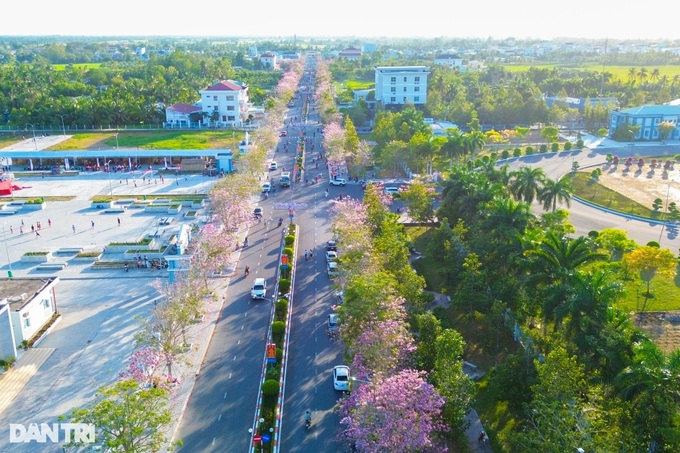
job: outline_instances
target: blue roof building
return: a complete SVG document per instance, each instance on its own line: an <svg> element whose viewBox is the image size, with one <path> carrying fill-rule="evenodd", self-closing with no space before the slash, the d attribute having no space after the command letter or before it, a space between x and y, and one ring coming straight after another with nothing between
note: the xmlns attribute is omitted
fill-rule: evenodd
<svg viewBox="0 0 680 453"><path fill-rule="evenodd" d="M629 125L641 127L634 137L635 140L661 140L660 134L658 129L658 125L663 122L668 122L676 125L676 127L664 140L680 140L680 130L677 126L680 120L680 105L645 105L618 111L610 111L610 117L609 136L611 137L619 127L625 127Z"/></svg>

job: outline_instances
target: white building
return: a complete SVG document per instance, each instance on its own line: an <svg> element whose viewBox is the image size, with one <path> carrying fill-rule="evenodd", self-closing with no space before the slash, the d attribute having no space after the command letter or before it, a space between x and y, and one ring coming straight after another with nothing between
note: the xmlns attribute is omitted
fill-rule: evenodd
<svg viewBox="0 0 680 453"><path fill-rule="evenodd" d="M375 99L385 105L402 105L408 103L419 105L425 104L427 97L427 77L429 74L429 68L425 66L393 66L389 67L375 67Z"/></svg>
<svg viewBox="0 0 680 453"><path fill-rule="evenodd" d="M0 359L8 356L17 357L17 350L22 347L22 342L29 342L37 340L36 336L44 326L48 324L57 311L57 300L55 290L56 285L59 281L58 276L48 278L22 278L0 279Z"/></svg>
<svg viewBox="0 0 680 453"><path fill-rule="evenodd" d="M192 123L197 123L201 122L203 117L202 113L202 109L200 105L192 105L181 103L177 103L166 108L166 127L176 127L183 128L190 127Z"/></svg>
<svg viewBox="0 0 680 453"><path fill-rule="evenodd" d="M442 54L435 57L434 64L439 65L445 66L451 69L457 70L460 72L464 72L468 69L463 63L463 58L457 55L453 54Z"/></svg>
<svg viewBox="0 0 680 453"><path fill-rule="evenodd" d="M202 110L206 114L205 123L217 126L241 126L247 117L248 111L248 85L244 83L231 80L224 80L200 91Z"/></svg>
<svg viewBox="0 0 680 453"><path fill-rule="evenodd" d="M260 62L263 68L272 69L276 69L278 65L277 57L275 53L267 51L263 53L259 56Z"/></svg>

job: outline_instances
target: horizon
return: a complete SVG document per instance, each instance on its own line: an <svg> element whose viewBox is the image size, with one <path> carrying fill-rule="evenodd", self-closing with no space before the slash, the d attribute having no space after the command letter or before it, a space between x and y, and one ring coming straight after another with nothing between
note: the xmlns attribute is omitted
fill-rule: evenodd
<svg viewBox="0 0 680 453"><path fill-rule="evenodd" d="M511 4L497 0L488 0L481 11L476 4L432 6L410 12L398 7L351 0L346 0L341 6L320 8L311 0L292 0L283 6L270 0L260 2L256 13L252 16L231 5L217 4L195 9L195 17L191 17L192 10L178 10L130 0L119 0L113 8L97 12L94 20L86 16L89 9L76 0L49 1L35 0L29 4L11 2L3 6L3 16L7 19L21 17L27 20L5 20L0 31L2 37L160 37L280 39L284 37L342 39L493 39L550 40L565 39L645 41L680 41L673 14L658 14L651 20L641 24L638 16L630 13L614 1L590 2L583 0L573 0L564 14L546 10L545 3L537 0L516 0Z"/></svg>

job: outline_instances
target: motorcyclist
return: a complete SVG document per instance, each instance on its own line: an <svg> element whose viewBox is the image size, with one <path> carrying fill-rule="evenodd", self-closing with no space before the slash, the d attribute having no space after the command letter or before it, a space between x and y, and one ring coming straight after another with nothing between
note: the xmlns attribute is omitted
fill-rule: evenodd
<svg viewBox="0 0 680 453"><path fill-rule="evenodd" d="M283 218L279 218L278 224L279 228L281 226L283 222Z"/></svg>
<svg viewBox="0 0 680 453"><path fill-rule="evenodd" d="M246 265L245 270L245 275L248 276L250 272L250 270L249 266Z"/></svg>
<svg viewBox="0 0 680 453"><path fill-rule="evenodd" d="M244 240L243 247L248 247L249 244L247 236Z"/></svg>

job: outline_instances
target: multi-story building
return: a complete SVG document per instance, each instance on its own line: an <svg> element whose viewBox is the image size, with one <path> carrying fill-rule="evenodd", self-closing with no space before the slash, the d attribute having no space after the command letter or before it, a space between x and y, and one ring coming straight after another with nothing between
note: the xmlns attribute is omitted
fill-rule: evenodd
<svg viewBox="0 0 680 453"><path fill-rule="evenodd" d="M262 53L259 57L260 62L263 68L272 69L277 69L278 65L277 57L275 53L269 51Z"/></svg>
<svg viewBox="0 0 680 453"><path fill-rule="evenodd" d="M393 66L389 67L375 67L375 99L385 105L402 105L408 103L416 105L421 105L425 104L427 97L427 79L430 72L428 67L424 66Z"/></svg>
<svg viewBox="0 0 680 453"><path fill-rule="evenodd" d="M659 140L661 137L658 127L660 123L671 123L676 125L676 128L672 130L665 140L680 140L680 130L677 126L680 122L680 105L646 105L617 111L610 111L610 120L609 135L613 136L617 129L624 128L629 125L640 127L633 139L638 140Z"/></svg>
<svg viewBox="0 0 680 453"><path fill-rule="evenodd" d="M241 126L247 117L248 107L248 85L244 83L231 80L224 80L200 91L202 111L207 115L204 121L217 126Z"/></svg>

